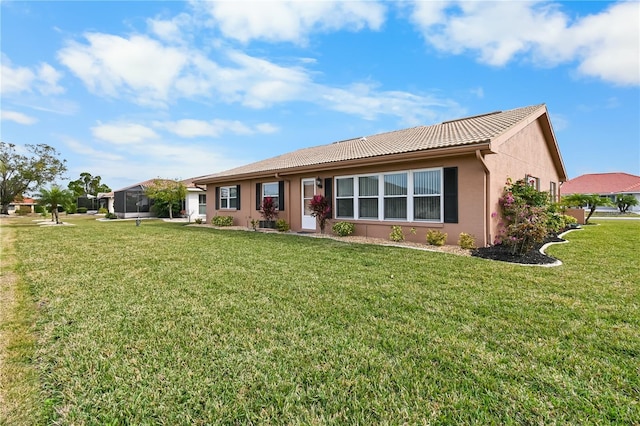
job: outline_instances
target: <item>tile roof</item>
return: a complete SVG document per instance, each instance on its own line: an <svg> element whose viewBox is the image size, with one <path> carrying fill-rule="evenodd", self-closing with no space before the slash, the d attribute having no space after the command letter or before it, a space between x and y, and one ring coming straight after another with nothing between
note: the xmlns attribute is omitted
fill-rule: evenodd
<svg viewBox="0 0 640 426"><path fill-rule="evenodd" d="M541 104L505 111L500 111L449 121L434 125L422 126L340 141L324 145L306 148L196 179L196 182L203 182L209 179L264 172L273 172L300 167L317 165L389 155L444 148L470 145L489 142L540 109L545 105Z"/></svg>
<svg viewBox="0 0 640 426"><path fill-rule="evenodd" d="M566 195L575 193L586 194L603 194L630 193L640 193L640 176L624 173L597 173L595 174L584 174L568 181L562 184L561 192Z"/></svg>

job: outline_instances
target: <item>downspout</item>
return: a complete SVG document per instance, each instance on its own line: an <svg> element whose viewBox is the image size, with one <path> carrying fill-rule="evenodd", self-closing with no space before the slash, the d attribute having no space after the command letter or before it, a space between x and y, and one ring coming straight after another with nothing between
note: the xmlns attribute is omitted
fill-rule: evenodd
<svg viewBox="0 0 640 426"><path fill-rule="evenodd" d="M491 225L490 221L491 219L491 215L489 203L490 185L490 170L485 161L482 155L480 150L476 150L475 153L478 160L482 165L484 169L485 179L485 192L484 196L485 210L485 246L491 245L491 232L490 234Z"/></svg>

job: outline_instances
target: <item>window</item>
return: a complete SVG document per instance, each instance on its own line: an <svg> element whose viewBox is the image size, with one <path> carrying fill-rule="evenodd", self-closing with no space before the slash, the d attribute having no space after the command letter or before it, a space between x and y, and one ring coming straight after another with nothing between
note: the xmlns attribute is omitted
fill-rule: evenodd
<svg viewBox="0 0 640 426"><path fill-rule="evenodd" d="M198 195L199 205L199 214L201 215L205 215L206 213L206 194L200 194Z"/></svg>
<svg viewBox="0 0 640 426"><path fill-rule="evenodd" d="M335 199L336 205L336 217L347 219L381 220L422 221L443 222L443 169L433 169L364 175L337 177L335 181L336 193Z"/></svg>
<svg viewBox="0 0 640 426"><path fill-rule="evenodd" d="M378 219L378 207L379 181L378 176L362 176L358 178L358 185L359 191L358 204L359 218L366 219Z"/></svg>
<svg viewBox="0 0 640 426"><path fill-rule="evenodd" d="M220 187L220 205L221 209L237 209L237 186L228 186L226 187Z"/></svg>
<svg viewBox="0 0 640 426"><path fill-rule="evenodd" d="M441 175L439 170L432 170L430 171L423 171L414 173L414 187L413 191L414 195L414 220L439 220L441 208Z"/></svg>
<svg viewBox="0 0 640 426"><path fill-rule="evenodd" d="M349 177L347 178L340 178L336 179L336 217L353 218L354 216L354 177Z"/></svg>
<svg viewBox="0 0 640 426"><path fill-rule="evenodd" d="M272 183L266 183L262 185L262 200L267 197L271 197L277 210L279 207L279 182L274 182Z"/></svg>
<svg viewBox="0 0 640 426"><path fill-rule="evenodd" d="M527 175L526 177L526 181L528 185L539 191L540 190L539 179L539 178L533 176Z"/></svg>
<svg viewBox="0 0 640 426"><path fill-rule="evenodd" d="M399 173L393 174L384 175L384 219L407 219L407 173Z"/></svg>

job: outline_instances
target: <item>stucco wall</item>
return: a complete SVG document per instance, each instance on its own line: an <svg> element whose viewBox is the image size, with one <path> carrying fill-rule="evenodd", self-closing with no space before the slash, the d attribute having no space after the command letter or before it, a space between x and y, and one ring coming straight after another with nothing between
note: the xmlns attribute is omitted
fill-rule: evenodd
<svg viewBox="0 0 640 426"><path fill-rule="evenodd" d="M207 218L217 215L229 215L234 217L234 225L251 227L251 219L262 220L260 213L256 208L256 183L265 183L285 180L285 210L280 212L278 217L286 220L294 231L302 231L301 179L314 179L318 177L322 179L361 174L412 170L439 167L458 167L458 223L408 222L344 219L356 225L356 235L384 238L389 238L392 225L402 225L406 239L410 241L425 242L427 229L437 229L448 234L448 244L457 244L460 232L465 232L475 236L478 245L485 245L485 218L484 191L485 180L482 164L472 155L432 160L427 159L395 164L387 164L282 176L259 180L231 181L219 184L207 184ZM241 184L240 210L215 209L215 186L228 186ZM331 224L343 219L332 219L325 232L331 232ZM316 192L324 195L326 188L323 187ZM412 235L409 231L412 227L416 228L416 235ZM332 193L335 197L335 188Z"/></svg>
<svg viewBox="0 0 640 426"><path fill-rule="evenodd" d="M496 145L492 144L492 149L496 154L488 155L485 160L491 171L489 204L491 212L499 212L499 206L498 201L509 178L513 181L524 178L528 175L533 176L539 179L539 190L548 192L553 181L556 185L556 194L560 187L560 176L554 164L550 149L541 127L538 121L534 121L520 131L501 143ZM498 219L492 219L490 228L491 238L495 238Z"/></svg>

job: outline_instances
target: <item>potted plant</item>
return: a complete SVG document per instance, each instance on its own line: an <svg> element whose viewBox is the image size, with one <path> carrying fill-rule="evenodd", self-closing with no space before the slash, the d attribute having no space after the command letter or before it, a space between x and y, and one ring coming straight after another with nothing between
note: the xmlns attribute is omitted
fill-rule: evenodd
<svg viewBox="0 0 640 426"><path fill-rule="evenodd" d="M316 217L319 226L322 234L323 233L326 225L327 220L331 217L331 207L328 200L322 195L315 195L310 202L310 206L312 211L311 215Z"/></svg>
<svg viewBox="0 0 640 426"><path fill-rule="evenodd" d="M261 208L261 214L264 220L260 222L260 228L275 228L275 219L278 215L277 206L272 197L266 197L264 199Z"/></svg>

